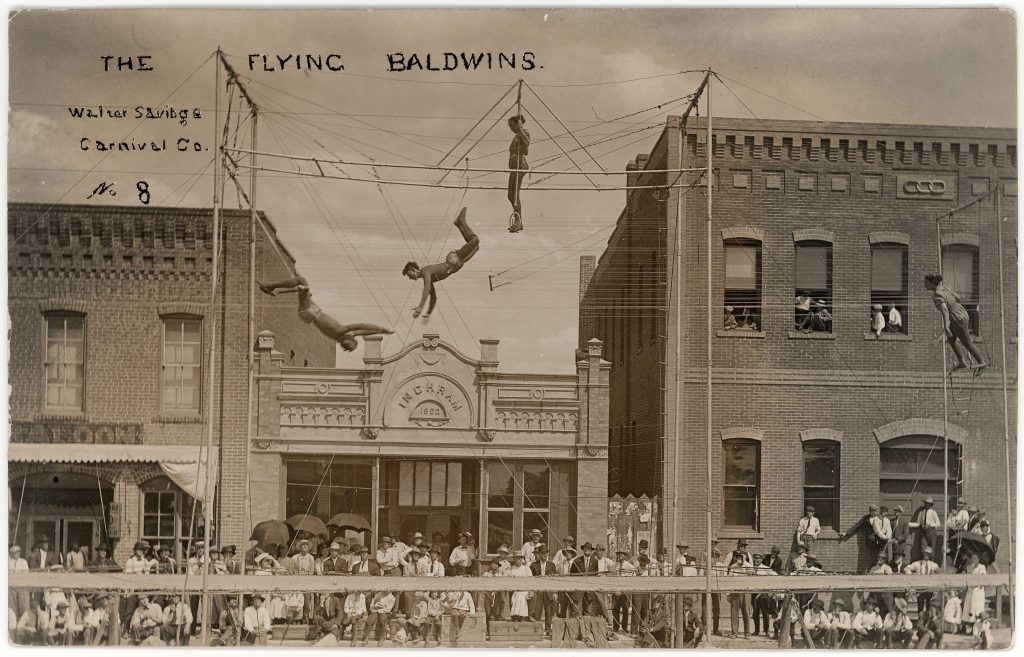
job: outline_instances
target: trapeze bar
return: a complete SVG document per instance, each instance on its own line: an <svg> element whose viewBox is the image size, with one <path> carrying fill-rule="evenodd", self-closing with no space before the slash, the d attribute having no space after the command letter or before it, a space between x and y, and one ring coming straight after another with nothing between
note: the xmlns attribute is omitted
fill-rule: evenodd
<svg viewBox="0 0 1024 657"><path fill-rule="evenodd" d="M475 185L441 184L426 182L416 182L354 177L325 175L301 171L279 169L268 167L254 167L250 165L238 164L237 168L241 170L254 170L308 177L321 178L345 181L406 186L454 189L499 190L504 191L508 188L504 185ZM542 187L528 186L523 188L533 191L604 191L627 190L680 188L690 187L690 184L677 184L673 185L603 186L596 187Z"/></svg>
<svg viewBox="0 0 1024 657"><path fill-rule="evenodd" d="M224 150L236 153L312 162L318 165L323 164L332 164L373 167L430 170L456 171L488 173L508 173L512 170L505 168L474 168L416 165L354 161L308 157L242 149L230 148ZM664 173L674 173L704 171L706 167L693 168L662 169L654 170L612 171L568 171L530 170L529 173L541 175L549 174L554 175L622 175L630 173L639 174Z"/></svg>

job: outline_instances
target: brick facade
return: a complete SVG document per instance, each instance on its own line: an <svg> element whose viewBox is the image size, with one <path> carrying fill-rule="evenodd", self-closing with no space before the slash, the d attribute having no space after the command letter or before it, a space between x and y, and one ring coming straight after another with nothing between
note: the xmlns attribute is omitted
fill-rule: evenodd
<svg viewBox="0 0 1024 657"><path fill-rule="evenodd" d="M711 307L707 307L707 202L704 189L683 192L679 225L676 221L677 188L664 203L649 190L629 190L625 209L587 287L580 313L596 316L593 336L606 341L611 363L611 492L664 495L664 544L678 537L703 546L707 497L707 312L713 312L711 456L713 532L724 542L748 537L754 550L777 544L787 550L803 507L803 440L828 439L840 443L838 529L844 531L880 499L880 451L892 437L946 435L952 452L959 445L964 457L960 492L970 503L986 509L994 532L1007 540L1007 495L1004 458L999 271L1004 271L1011 477L1015 471L1017 290L1016 269L1016 148L1014 131L970 128L715 119ZM1003 261L998 258L994 194L940 222L941 243L977 246L981 349L993 366L981 378L955 374L948 398L948 425L944 425L942 351L935 341L939 319L922 277L937 270L936 218L981 196L995 185L1002 185ZM794 326L794 253L797 240L824 240L832 245L831 333L800 334ZM758 240L761 248L761 320L757 330L721 331L724 300L724 240ZM747 438L760 442L760 485L757 526L744 529L722 527L723 438ZM903 244L907 248L905 334L871 335L871 245L879 243ZM676 119L671 117L655 149L629 164L635 170L676 168L681 141ZM840 545L828 531L816 549L827 570L862 568L865 550L853 541ZM702 120L694 119L683 144L682 167L703 167L708 146ZM907 180L941 180L934 198L919 199L898 188L897 179L905 186ZM629 174L635 184L666 184L665 174ZM657 335L655 344L636 350L636 333ZM648 467L660 447L662 469ZM681 281L677 306L675 280Z"/></svg>
<svg viewBox="0 0 1024 657"><path fill-rule="evenodd" d="M211 333L210 289L213 241L212 210L10 203L8 223L8 273L9 277L11 420L29 423L50 419L43 412L44 312L69 311L85 315L85 411L66 420L86 424L114 422L139 424L144 445L195 445L204 445L207 437L209 344L216 340L213 443L221 450L218 497L219 540L243 545L248 536L245 516L245 480L249 282L249 213L238 211L224 211L215 337ZM160 412L162 316L181 313L202 319L202 397L199 414L178 417ZM276 331L279 343L300 365L333 366L336 346L296 317L294 297L282 300L256 296L256 326ZM263 231L257 231L256 278L285 277L294 264L281 244L274 248ZM139 534L138 485L122 504L124 530L114 553L125 556ZM55 471L66 471L69 465L55 465ZM124 464L110 464L120 473ZM119 492L123 475L115 479Z"/></svg>

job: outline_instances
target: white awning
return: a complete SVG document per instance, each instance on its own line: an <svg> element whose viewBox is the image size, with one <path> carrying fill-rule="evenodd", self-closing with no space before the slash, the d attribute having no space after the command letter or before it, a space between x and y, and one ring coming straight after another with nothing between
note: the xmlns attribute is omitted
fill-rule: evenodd
<svg viewBox="0 0 1024 657"><path fill-rule="evenodd" d="M184 490L201 502L205 500L207 479L206 474L207 460L205 447L194 446L61 444L25 444L17 443L8 445L8 462L59 463L140 462L156 462L167 476ZM216 452L214 458L216 469Z"/></svg>

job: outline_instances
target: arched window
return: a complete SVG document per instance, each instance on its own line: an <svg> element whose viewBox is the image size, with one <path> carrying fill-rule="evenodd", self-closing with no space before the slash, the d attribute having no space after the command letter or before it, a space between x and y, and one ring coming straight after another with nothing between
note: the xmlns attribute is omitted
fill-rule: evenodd
<svg viewBox="0 0 1024 657"><path fill-rule="evenodd" d="M753 239L727 239L724 244L725 279L724 284L724 299L725 313L730 314L735 321L735 327L726 315L724 328L738 328L754 330L762 330L762 280L761 269L762 263L761 242Z"/></svg>
<svg viewBox="0 0 1024 657"><path fill-rule="evenodd" d="M742 438L734 438L722 441L723 469L723 526L728 527L758 530L759 523L760 453L760 441Z"/></svg>
<svg viewBox="0 0 1024 657"><path fill-rule="evenodd" d="M944 441L942 437L929 435L908 435L885 441L880 446L880 479L879 486L881 503L891 508L897 505L903 506L909 515L920 506L926 497L932 497L940 518L945 517L946 509L943 496L944 488L948 488L949 497L954 500L958 493L958 483L960 479L960 446L952 441ZM944 476L946 461L945 449L948 449L948 473Z"/></svg>
<svg viewBox="0 0 1024 657"><path fill-rule="evenodd" d="M979 335L980 328L979 323L978 303L980 292L979 265L979 251L977 246L965 244L952 244L943 248L942 253L942 267L944 283L956 292L970 317L969 325L972 335Z"/></svg>

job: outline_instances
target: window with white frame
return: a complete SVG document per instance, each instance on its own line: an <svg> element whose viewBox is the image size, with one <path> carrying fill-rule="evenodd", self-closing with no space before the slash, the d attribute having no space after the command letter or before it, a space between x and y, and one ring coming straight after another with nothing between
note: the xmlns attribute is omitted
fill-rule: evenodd
<svg viewBox="0 0 1024 657"><path fill-rule="evenodd" d="M187 558L187 546L204 537L204 523L201 504L196 503L194 499L175 485L167 477L159 476L141 486L142 505L141 510L142 529L140 538L154 544L173 546L174 557L180 564L183 557Z"/></svg>
<svg viewBox="0 0 1024 657"><path fill-rule="evenodd" d="M164 317L163 323L162 373L161 384L161 407L163 412L173 414L199 414L200 410L202 379L202 322L199 318L179 317Z"/></svg>
<svg viewBox="0 0 1024 657"><path fill-rule="evenodd" d="M47 412L68 413L84 413L85 373L85 315L75 314L52 313L45 317L46 343L44 360L45 382L44 408Z"/></svg>

